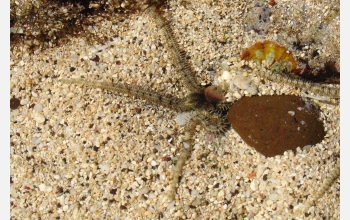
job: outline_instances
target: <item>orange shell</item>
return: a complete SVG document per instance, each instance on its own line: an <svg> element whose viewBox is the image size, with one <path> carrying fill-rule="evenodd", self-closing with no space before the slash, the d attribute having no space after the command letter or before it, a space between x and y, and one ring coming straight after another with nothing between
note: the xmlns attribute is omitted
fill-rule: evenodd
<svg viewBox="0 0 350 220"><path fill-rule="evenodd" d="M246 60L256 60L261 64L264 59L269 65L270 66L276 62L277 61L287 61L291 62L292 66L292 72L297 69L297 64L294 58L292 53L288 52L287 48L280 45L273 41L265 40L267 41L262 42L258 42L253 45L247 49L243 51L242 55L240 57L241 59Z"/></svg>

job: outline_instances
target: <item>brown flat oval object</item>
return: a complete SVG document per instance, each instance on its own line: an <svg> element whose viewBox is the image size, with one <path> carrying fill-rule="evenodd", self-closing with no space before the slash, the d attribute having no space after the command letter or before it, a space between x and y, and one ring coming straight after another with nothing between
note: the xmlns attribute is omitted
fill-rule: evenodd
<svg viewBox="0 0 350 220"><path fill-rule="evenodd" d="M248 145L252 146L259 152L265 156L270 157L283 154L287 150L295 151L298 146L302 148L307 145L313 145L322 141L325 135L323 124L319 119L319 109L305 98L289 95L275 95L273 96L262 96L244 97L240 99L232 105L228 113L228 120L234 129Z"/></svg>

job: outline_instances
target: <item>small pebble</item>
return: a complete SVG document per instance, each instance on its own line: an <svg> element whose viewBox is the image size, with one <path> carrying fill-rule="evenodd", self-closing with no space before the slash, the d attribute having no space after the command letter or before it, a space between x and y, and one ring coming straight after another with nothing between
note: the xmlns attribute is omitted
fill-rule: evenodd
<svg viewBox="0 0 350 220"><path fill-rule="evenodd" d="M18 115L19 111L20 110L16 109L12 111L12 115L14 116Z"/></svg>
<svg viewBox="0 0 350 220"><path fill-rule="evenodd" d="M273 193L269 195L269 199L272 201L276 201L278 197L279 196L275 193Z"/></svg>
<svg viewBox="0 0 350 220"><path fill-rule="evenodd" d="M265 166L263 164L259 164L257 167L257 170L256 175L257 179L259 179L263 173L265 169Z"/></svg>
<svg viewBox="0 0 350 220"><path fill-rule="evenodd" d="M26 99L22 99L21 101L21 105L24 105L28 104L28 100Z"/></svg>
<svg viewBox="0 0 350 220"><path fill-rule="evenodd" d="M40 113L36 111L35 110L32 114L33 119L38 123L40 124L45 122L45 117Z"/></svg>
<svg viewBox="0 0 350 220"><path fill-rule="evenodd" d="M221 74L223 75L221 76L223 80L224 80L228 81L232 79L232 77L230 73L231 72L225 71Z"/></svg>
<svg viewBox="0 0 350 220"><path fill-rule="evenodd" d="M33 109L39 112L41 112L43 109L42 105L38 103L37 105L36 103Z"/></svg>
<svg viewBox="0 0 350 220"><path fill-rule="evenodd" d="M46 189L46 185L44 184L40 184L39 187L40 192L41 191L45 191Z"/></svg>
<svg viewBox="0 0 350 220"><path fill-rule="evenodd" d="M15 109L17 109L20 105L20 100L16 98L11 98L10 101L10 108L14 110Z"/></svg>
<svg viewBox="0 0 350 220"><path fill-rule="evenodd" d="M61 178L59 177L61 176L57 175L52 176L57 180Z"/></svg>
<svg viewBox="0 0 350 220"><path fill-rule="evenodd" d="M62 209L63 211L67 211L68 209L68 205L64 205Z"/></svg>
<svg viewBox="0 0 350 220"><path fill-rule="evenodd" d="M258 188L258 181L254 179L251 183L250 186L250 187L252 191L256 191Z"/></svg>
<svg viewBox="0 0 350 220"><path fill-rule="evenodd" d="M35 137L33 137L32 140L32 144L35 145L39 144L41 141L39 138Z"/></svg>
<svg viewBox="0 0 350 220"><path fill-rule="evenodd" d="M261 183L260 181L259 187L259 191L265 191L265 190L267 186L267 182L266 181L262 181Z"/></svg>

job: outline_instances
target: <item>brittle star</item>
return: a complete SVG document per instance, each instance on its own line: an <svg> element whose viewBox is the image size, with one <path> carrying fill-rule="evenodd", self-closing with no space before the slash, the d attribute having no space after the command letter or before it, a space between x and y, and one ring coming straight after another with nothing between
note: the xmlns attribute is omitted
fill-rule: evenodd
<svg viewBox="0 0 350 220"><path fill-rule="evenodd" d="M173 57L184 82L190 93L186 97L182 98L160 95L147 89L131 87L120 84L112 84L97 82L91 82L79 79L62 79L61 82L71 84L81 84L92 87L100 88L130 95L140 99L144 99L150 102L181 112L192 111L191 115L185 125L184 134L182 141L184 146L174 169L172 180L169 187L168 196L172 201L175 197L175 191L181 176L183 167L193 148L196 129L197 125L201 125L207 130L219 134L223 133L229 129L229 124L227 123L226 114L230 104L224 101L224 97L225 91L219 86L214 86L204 87L200 86L196 79L190 66L185 57L185 53L180 48L175 38L172 30L169 24L157 11L156 6L151 6L145 12L152 18L162 31L167 41L167 46ZM265 74L260 76L276 81L282 81L297 87L306 87L311 90L323 94L331 96L339 96L339 92L333 92L333 90L300 81L296 81L279 75L267 75Z"/></svg>

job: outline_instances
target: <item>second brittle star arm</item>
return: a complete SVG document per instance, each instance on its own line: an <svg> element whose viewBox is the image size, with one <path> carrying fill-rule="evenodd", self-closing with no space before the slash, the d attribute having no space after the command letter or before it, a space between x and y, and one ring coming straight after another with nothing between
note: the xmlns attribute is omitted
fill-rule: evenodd
<svg viewBox="0 0 350 220"><path fill-rule="evenodd" d="M221 134L225 132L230 127L226 119L217 114L213 115L205 111L194 111L191 115L188 121L185 126L185 132L183 140L184 146L181 151L179 158L175 166L172 180L169 187L168 197L171 201L175 199L176 190L179 183L183 168L187 160L190 156L193 148L194 142L194 137L196 130L197 125L204 127L208 131L214 133Z"/></svg>
<svg viewBox="0 0 350 220"><path fill-rule="evenodd" d="M185 57L185 53L181 50L179 45L174 37L173 31L172 30L168 23L165 19L161 17L157 11L155 6L152 6L146 10L148 14L155 22L161 29L166 39L169 48L173 56L179 71L182 75L186 85L191 92L197 92L201 91L201 89L190 66Z"/></svg>
<svg viewBox="0 0 350 220"><path fill-rule="evenodd" d="M79 79L61 79L60 82L67 84L80 84L91 87L96 88L107 89L105 90L115 91L119 93L126 94L141 99L148 101L148 102L163 106L177 111L188 111L193 109L193 105L189 102L187 97L183 98L183 99L167 95L162 95L158 94L153 91L150 91L144 88L132 87L126 85L118 84L113 84L101 82L93 82L85 80Z"/></svg>

